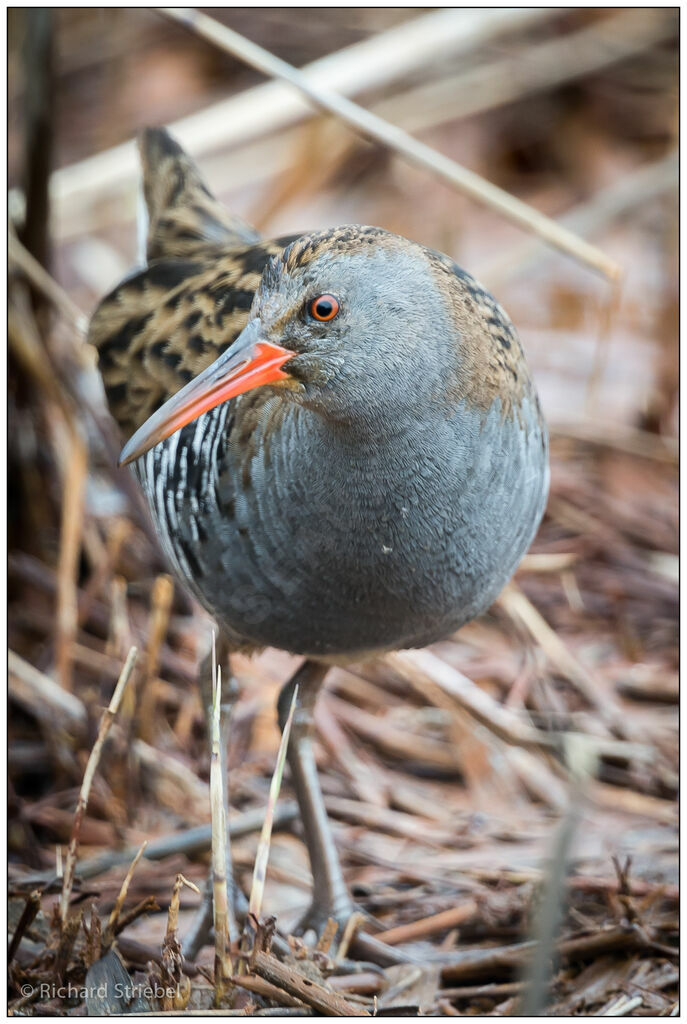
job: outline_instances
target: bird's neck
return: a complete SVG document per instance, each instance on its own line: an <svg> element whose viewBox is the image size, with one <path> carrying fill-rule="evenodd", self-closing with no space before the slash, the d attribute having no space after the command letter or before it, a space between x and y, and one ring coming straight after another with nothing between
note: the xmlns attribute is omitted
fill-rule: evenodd
<svg viewBox="0 0 687 1024"><path fill-rule="evenodd" d="M381 472L385 465L396 467L398 460L406 460L426 450L428 435L442 428L428 414L421 420L414 416L400 414L393 418L363 415L342 419L328 417L305 407L295 407L292 416L285 418L285 429L293 431L295 443L319 458L325 453L328 460L336 460L350 467Z"/></svg>

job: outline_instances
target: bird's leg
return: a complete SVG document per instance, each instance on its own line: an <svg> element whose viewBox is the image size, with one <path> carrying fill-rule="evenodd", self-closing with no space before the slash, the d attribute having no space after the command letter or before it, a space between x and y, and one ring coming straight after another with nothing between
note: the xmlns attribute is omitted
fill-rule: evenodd
<svg viewBox="0 0 687 1024"><path fill-rule="evenodd" d="M228 890L228 921L229 937L231 941L238 939L239 931L237 920L237 910L242 911L242 895L238 890L233 876L230 839L228 824L229 819L227 754L228 734L233 708L238 695L238 687L231 673L229 658L229 648L220 636L217 643L216 663L222 668L220 702L220 756L223 781L224 812L227 825L225 874ZM198 952L210 939L213 921L213 892L211 873L204 890L201 904L184 941L184 955L190 960L194 960ZM215 666L211 650L202 662L200 673L200 690L205 713L209 747L211 754L212 718Z"/></svg>
<svg viewBox="0 0 687 1024"><path fill-rule="evenodd" d="M307 660L283 688L278 699L279 722L282 731L287 720L296 684L298 692L287 752L287 758L300 811L313 877L312 905L297 929L302 933L312 928L319 934L330 916L337 921L341 931L354 909L346 887L319 783L312 742L314 706L320 686L327 671L327 666Z"/></svg>

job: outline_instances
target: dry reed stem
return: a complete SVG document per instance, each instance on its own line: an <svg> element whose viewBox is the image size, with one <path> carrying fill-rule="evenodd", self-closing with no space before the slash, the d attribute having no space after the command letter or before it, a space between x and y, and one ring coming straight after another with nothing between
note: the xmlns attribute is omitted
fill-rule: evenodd
<svg viewBox="0 0 687 1024"><path fill-rule="evenodd" d="M512 581L503 591L498 599L498 603L514 621L522 624L545 653L551 662L576 688L590 705L601 712L606 723L627 732L627 727L623 723L623 717L613 697L605 693L589 670L581 664L516 584Z"/></svg>
<svg viewBox="0 0 687 1024"><path fill-rule="evenodd" d="M620 278L620 267L601 251L538 211L454 161L344 97L325 88L314 86L307 76L261 47L194 8L158 8L160 12L267 75L289 82L304 94L314 105L330 112L367 137L371 138L435 175L445 182L498 213L610 280Z"/></svg>
<svg viewBox="0 0 687 1024"><path fill-rule="evenodd" d="M590 200L578 205L561 217L561 224L580 236L596 236L622 217L643 209L656 198L677 188L679 167L677 150L658 160L645 164L629 172L617 181L599 190ZM546 251L536 239L529 239L510 248L477 271L480 280L494 290L500 289L506 281L526 275L532 277L534 272L547 257Z"/></svg>
<svg viewBox="0 0 687 1024"><path fill-rule="evenodd" d="M28 302L28 291L24 297L16 291L11 294L8 306L8 341L11 352L35 381L39 389L61 409L67 419L71 415L70 400L53 370L49 358L46 359L46 350L40 338L33 314Z"/></svg>
<svg viewBox="0 0 687 1024"><path fill-rule="evenodd" d="M586 77L643 52L674 36L675 20L671 12L665 9L633 9L598 20L578 30L566 32L559 37L532 43L515 52L508 52L492 61L416 85L374 106L374 110L380 116L393 121L402 119L406 130L414 132L450 121L476 116L534 95L548 92L565 83Z"/></svg>
<svg viewBox="0 0 687 1024"><path fill-rule="evenodd" d="M53 976L57 981L62 981L73 952L75 942L83 921L84 911L82 906L69 920L63 921L54 957Z"/></svg>
<svg viewBox="0 0 687 1024"><path fill-rule="evenodd" d="M305 1008L307 1004L260 977L254 975L242 974L231 977L232 984L265 998L270 999L278 1005Z"/></svg>
<svg viewBox="0 0 687 1024"><path fill-rule="evenodd" d="M509 946L490 948L476 948L466 952L459 962L446 964L442 969L442 981L446 984L471 982L485 977L492 978L524 968L537 944L529 941ZM651 931L647 936L638 929L623 925L607 928L602 928L588 935L558 941L551 949L550 954L576 962L596 959L609 953L646 948L652 941Z"/></svg>
<svg viewBox="0 0 687 1024"><path fill-rule="evenodd" d="M312 1007L323 1016L371 1016L361 1005L353 1005L337 993L331 992L316 982L304 976L294 967L284 964L271 954L256 948L250 958L250 970L272 984Z"/></svg>
<svg viewBox="0 0 687 1024"><path fill-rule="evenodd" d="M447 998L439 998L437 1001L437 1006L441 1011L443 1016L464 1016L461 1012L455 1008Z"/></svg>
<svg viewBox="0 0 687 1024"><path fill-rule="evenodd" d="M468 13L449 10L430 11L314 61L301 70L312 82L345 94L386 88L450 56L454 60L515 31L543 24L558 14L555 10L522 8ZM247 152L250 141L279 133L313 115L311 108L294 90L280 82L270 81L208 106L168 125L170 131L197 160L224 147L246 171L239 181L231 181L229 187L240 187L279 173L283 164L270 141L267 153L260 141ZM97 207L97 217L90 218L87 230L100 230L113 208L113 195L125 195L128 201L120 216L132 216L134 192L140 175L138 155L134 143L129 141L55 171L49 181L54 220L53 234L62 242L83 229L83 207ZM226 163L221 161L221 172L216 181L227 188Z"/></svg>
<svg viewBox="0 0 687 1024"><path fill-rule="evenodd" d="M519 572L550 573L558 573L570 568L580 559L580 554L576 552L563 552L561 553L530 553L524 556L517 571Z"/></svg>
<svg viewBox="0 0 687 1024"><path fill-rule="evenodd" d="M15 353L43 389L53 398L63 414L70 432L77 431L76 418L85 412L95 427L112 459L116 463L120 445L113 432L113 424L91 401L87 395L76 387L73 379L53 363L49 349L42 344L30 308L21 309L15 300L10 306L9 325L9 341ZM139 523L155 546L158 542L144 506L144 500L129 473L118 472L118 482L128 497ZM88 319L74 307L70 311L62 301L61 309L71 320L78 314L76 324L80 338L72 339L72 354L77 361L94 365L95 350L83 343L83 325ZM70 301L57 283L40 268L42 284L51 288L51 296L55 302L60 294ZM58 463L63 461L63 451L56 451Z"/></svg>
<svg viewBox="0 0 687 1024"><path fill-rule="evenodd" d="M349 741L346 732L340 725L335 715L330 708L326 694L322 694L316 703L315 712L315 724L320 738L339 769L347 776L357 796L365 802L382 807L389 806L385 783L379 781L378 772L371 770L370 763L355 750Z"/></svg>
<svg viewBox="0 0 687 1024"><path fill-rule="evenodd" d="M205 819L207 800L207 785L180 759L164 752L140 739L136 739L132 745L132 753L141 763L147 773L147 781L160 804L178 812L180 805L184 805L187 815L198 820Z"/></svg>
<svg viewBox="0 0 687 1024"><path fill-rule="evenodd" d="M553 746L551 738L525 722L512 711L499 703L467 677L427 650L414 650L387 654L381 659L422 694L426 678L449 694L472 716L505 742L527 748L548 750Z"/></svg>
<svg viewBox="0 0 687 1024"><path fill-rule="evenodd" d="M50 722L54 725L65 725L79 732L85 729L87 722L87 712L81 700L64 689L50 677L41 672L10 649L8 653L9 691L10 696L26 708L40 720Z"/></svg>
<svg viewBox="0 0 687 1024"><path fill-rule="evenodd" d="M178 919L181 889L185 886L200 896L200 891L196 885L178 872L175 879L168 911L167 926L162 945L161 964L162 970L163 992L159 1002L164 1011L186 1010L191 994L191 983L189 977L183 973L183 960L178 935Z"/></svg>
<svg viewBox="0 0 687 1024"><path fill-rule="evenodd" d="M493 800L510 802L517 798L518 786L518 773L505 773L494 769L494 765L499 763L501 753L510 761L512 752L519 749L510 745L504 750L492 732L475 721L474 717L458 706L455 700L438 685L427 678L420 692L423 698L444 711L447 716L450 741L456 755L456 762L464 779L464 783L474 802L478 806ZM535 759L543 777L548 774L539 759ZM519 751L527 757L528 751Z"/></svg>
<svg viewBox="0 0 687 1024"><path fill-rule="evenodd" d="M372 113L412 133L426 131L445 123L474 117L532 95L541 94L560 84L587 76L649 49L674 33L674 19L669 11L625 11L563 36L525 47L491 62L417 85L372 105ZM281 137L268 156L265 144L259 157L254 144L255 162L271 168L270 196L262 198L249 220L259 228L296 195L321 191L335 171L353 150L356 141L341 134L335 122L330 129L320 122L307 125L312 134L304 143L302 134L292 129L286 139ZM245 152L240 159L232 150L232 168L246 164L246 171L238 173L231 182L232 190L251 180L250 163ZM561 222L572 229L563 216Z"/></svg>
<svg viewBox="0 0 687 1024"><path fill-rule="evenodd" d="M200 890L193 882L185 878L184 874L178 873L176 876L168 910L168 915L165 939L166 942L176 935L178 928L178 916L180 905L180 895L181 889L185 886L198 895L200 895ZM138 857L142 853L146 844L140 849Z"/></svg>
<svg viewBox="0 0 687 1024"><path fill-rule="evenodd" d="M420 761L449 770L455 770L458 760L456 753L447 742L439 742L416 733L409 737L408 731L395 726L384 717L369 712L349 701L328 694L326 700L338 719L366 740L374 744L385 753L404 759L408 756L412 745L412 756Z"/></svg>
<svg viewBox="0 0 687 1024"><path fill-rule="evenodd" d="M361 913L356 911L348 918L336 951L336 958L337 962L344 960L348 954L349 949L351 944L355 938L358 931L365 921L364 917Z"/></svg>
<svg viewBox="0 0 687 1024"><path fill-rule="evenodd" d="M375 934L376 939L388 945L396 945L426 938L438 932L457 927L475 919L480 913L479 904L474 900L470 900L460 905L422 919L395 927Z"/></svg>
<svg viewBox="0 0 687 1024"><path fill-rule="evenodd" d="M137 852L127 871L109 918L103 938L103 946L109 946L116 933L118 923L122 907L125 901L133 874L147 846L147 841L144 841Z"/></svg>
<svg viewBox="0 0 687 1024"><path fill-rule="evenodd" d="M567 438L598 447L624 452L632 455L665 463L677 465L679 457L678 440L665 436L660 436L624 424L598 419L579 419L568 421L554 421L549 423L549 432L552 438L558 437Z"/></svg>
<svg viewBox="0 0 687 1024"><path fill-rule="evenodd" d="M625 12L565 37L528 47L516 55L420 86L373 105L374 112L411 132L485 111L572 78L577 78L651 47L668 32L667 20L652 12L643 20ZM225 190L238 190L257 181L271 181L273 191L279 188L278 175L294 169L290 153L299 153L298 126L311 112L300 96L274 80L239 93L169 125L169 129L197 159L203 157L211 182ZM413 19L311 63L301 70L316 83L346 95L393 86L403 74L405 78L448 55L455 59L508 34L545 23L556 12L540 8L474 12L469 19L463 12L440 11ZM139 171L134 143L124 143L52 173L51 196L57 215L54 232L61 241L71 237L84 205L92 205L107 194L107 210L118 209L111 201L114 193L133 194ZM89 222L91 231L104 228L104 204L98 204L98 223ZM228 178L225 159L213 155L223 147L233 155ZM561 221L572 230L577 230L564 216ZM268 134L281 133L277 143ZM121 210L121 216L130 216L130 208ZM258 214L264 218L264 203Z"/></svg>
<svg viewBox="0 0 687 1024"><path fill-rule="evenodd" d="M74 396L60 385L60 379L43 342L27 298L21 288L10 305L9 340L12 349L46 395L53 400L64 421L64 430L56 420L52 441L62 481L63 495L61 510L60 543L56 580L57 606L55 625L55 642L58 677L65 690L71 690L71 653L78 625L78 591L76 579L82 532L84 495L88 466L88 448L76 418ZM46 401L46 410L49 419L54 412L51 404ZM15 239L18 253L23 250Z"/></svg>
<svg viewBox="0 0 687 1024"><path fill-rule="evenodd" d="M674 800L657 797L648 794L596 781L589 794L591 802L598 807L606 808L613 813L618 811L654 820L669 825L678 825L678 809Z"/></svg>
<svg viewBox="0 0 687 1024"><path fill-rule="evenodd" d="M329 917L316 945L316 950L325 954L329 953L330 948L338 930L338 922L333 918Z"/></svg>
<svg viewBox="0 0 687 1024"><path fill-rule="evenodd" d="M96 902L92 902L90 908L90 924L86 924L85 914L82 919L82 925L86 941L84 953L84 960L89 969L98 961L102 958L103 952L103 946L102 923L97 911Z"/></svg>
<svg viewBox="0 0 687 1024"><path fill-rule="evenodd" d="M112 574L119 559L122 548L125 542L132 535L133 525L131 521L123 517L117 517L112 524L108 526L103 556L97 563L83 591L83 597L78 612L78 621L80 627L87 621L92 601L97 597Z"/></svg>
<svg viewBox="0 0 687 1024"><path fill-rule="evenodd" d="M215 943L214 972L214 1006L220 1006L233 973L233 966L227 952L229 948L228 899L226 869L227 857L226 853L227 829L225 814L224 787L227 783L222 772L220 715L221 711L221 667L215 664L215 636L213 630L213 672L214 678L212 716L210 784L212 831L212 842L211 851L213 882L213 919Z"/></svg>
<svg viewBox="0 0 687 1024"><path fill-rule="evenodd" d="M107 631L107 640L105 646L105 655L118 658L122 656L122 652L131 645L131 626L129 621L127 603L127 583L124 577L115 574L111 580L109 589L110 597L110 613Z"/></svg>
<svg viewBox="0 0 687 1024"><path fill-rule="evenodd" d="M211 849L211 824L203 824L150 841L145 853L145 860L155 861L179 854L193 858ZM129 863L137 851L137 847L127 847L120 850L109 850L77 863L76 871L83 880L94 878L120 865ZM257 807L236 815L232 822L231 834L238 838L258 831L264 817L264 809ZM288 801L276 809L275 820L279 827L289 826L298 815L296 801ZM50 870L34 873L24 878L24 884L48 884L54 876ZM56 850L59 859L61 852L59 845Z"/></svg>
<svg viewBox="0 0 687 1024"><path fill-rule="evenodd" d="M73 326L81 339L85 338L88 327L88 318L78 307L71 298L21 243L11 230L8 233L8 255L10 262L14 263L26 276L37 289L48 298L51 302Z"/></svg>
<svg viewBox="0 0 687 1024"><path fill-rule="evenodd" d="M73 884L81 824L85 813L92 783L100 758L104 744L118 710L123 694L131 675L138 653L136 648L132 646L117 683L108 707L102 715L96 740L88 759L76 808L70 842L65 863L63 883L59 906L60 917L64 925L66 925L69 901Z"/></svg>
<svg viewBox="0 0 687 1024"><path fill-rule="evenodd" d="M275 769L271 780L268 801L263 825L258 844L249 901L249 911L259 922L262 906L275 809L281 786L290 733L298 697L298 686L295 685L288 716L282 734Z"/></svg>
<svg viewBox="0 0 687 1024"><path fill-rule="evenodd" d="M602 1014L604 1016L629 1016L631 1012L641 1006L643 1002L642 996L636 996L630 999L625 995L621 995L613 1005Z"/></svg>
<svg viewBox="0 0 687 1024"><path fill-rule="evenodd" d="M22 938L25 933L31 925L41 907L41 891L38 888L29 894L26 901L8 948L7 961L9 966L19 948Z"/></svg>
<svg viewBox="0 0 687 1024"><path fill-rule="evenodd" d="M156 689L153 683L158 671L161 649L166 635L174 592L174 587L171 577L165 573L157 577L153 586L151 598L151 612L148 639L145 655L145 665L140 684L140 694L138 719L139 725L139 734L145 742L151 743L155 732L156 698Z"/></svg>
<svg viewBox="0 0 687 1024"><path fill-rule="evenodd" d="M127 927L141 916L145 914L158 912L160 908L154 896L146 896L128 911L120 916L115 929L115 936L123 932Z"/></svg>
<svg viewBox="0 0 687 1024"><path fill-rule="evenodd" d="M88 448L78 429L67 422L70 449L60 460L63 478L63 488L60 533L60 543L57 572L56 649L57 672L61 685L69 692L72 688L72 649L78 629L78 586L77 575L83 523L85 490L88 468ZM63 440L57 439L58 446L62 447Z"/></svg>

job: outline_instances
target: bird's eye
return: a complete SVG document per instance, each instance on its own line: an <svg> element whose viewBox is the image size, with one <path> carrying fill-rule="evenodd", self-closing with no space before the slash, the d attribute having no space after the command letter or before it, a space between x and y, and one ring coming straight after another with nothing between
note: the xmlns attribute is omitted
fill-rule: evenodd
<svg viewBox="0 0 687 1024"><path fill-rule="evenodd" d="M311 301L309 308L309 312L314 319L321 322L328 322L334 319L337 315L340 309L340 304L338 299L334 296L330 294L324 294Z"/></svg>

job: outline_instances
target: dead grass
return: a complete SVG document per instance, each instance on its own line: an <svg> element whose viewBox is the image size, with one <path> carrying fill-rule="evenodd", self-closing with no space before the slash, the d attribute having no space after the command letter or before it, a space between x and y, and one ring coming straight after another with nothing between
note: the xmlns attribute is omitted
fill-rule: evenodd
<svg viewBox="0 0 687 1024"><path fill-rule="evenodd" d="M672 95L664 44L650 43L648 51L582 82L568 98L548 85L542 97L433 131L432 144L465 158L489 154L488 175L546 210L592 206L612 173L622 192L622 225L606 209L597 243L630 268L630 286L610 310L577 274L528 253L528 272L519 277L519 248L477 209L452 207L440 187L386 164L379 151L353 140L333 150L311 123L298 137L309 154L281 192L277 182L234 198L239 212L269 206L270 195L284 196L273 218L313 215L312 195L323 196L332 220L349 219L352 200L362 221L377 222L479 262L491 227L499 277L557 429L552 432L552 494L542 528L514 583L484 617L427 651L399 653L372 664L332 669L317 709L317 760L348 883L360 910L335 957L329 935L315 951L288 936L309 898L309 870L286 774L281 795L275 695L298 661L276 650L233 664L242 691L230 737L228 784L234 872L259 921L239 952L220 928L221 992L210 946L191 964L181 956L180 941L198 903L211 861L210 763L196 678L208 619L169 576L130 476L116 468L117 440L78 334L111 262L127 262L121 217L71 224L71 242L55 246L58 287L12 242L10 292L10 555L9 560L10 822L9 986L13 1014L160 1012L251 1014L278 1007L295 1014L362 1015L385 1011L446 1015L509 1014L545 1004L547 1015L673 1016L677 1002L677 480L673 378L674 238L665 226L674 212L665 181L650 194L627 167L652 162L662 171L675 142L662 114ZM116 717L111 697L124 691L122 664L132 643L143 652ZM388 966L360 965L372 949L366 935L388 947ZM194 60L174 51L175 69L192 92ZM533 139L522 128L544 123L553 110L561 130ZM141 50L163 75L165 54L147 38ZM529 310L551 331L540 345ZM80 272L96 238L101 258ZM131 1001L107 1001L116 981ZM512 45L523 51L542 40L525 35ZM581 751L597 768L575 773ZM437 87L450 69L442 66L432 77ZM586 28L575 14L569 29Z"/></svg>

